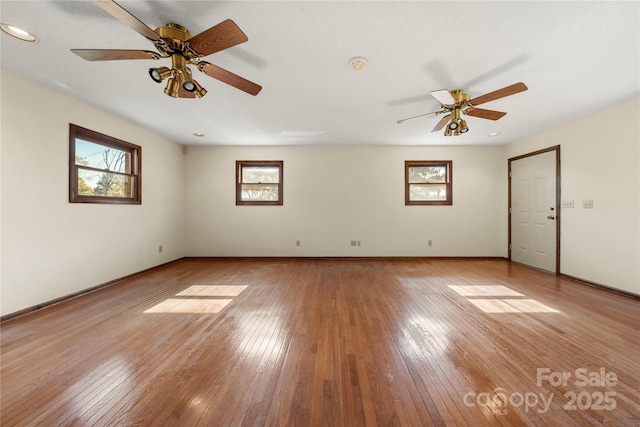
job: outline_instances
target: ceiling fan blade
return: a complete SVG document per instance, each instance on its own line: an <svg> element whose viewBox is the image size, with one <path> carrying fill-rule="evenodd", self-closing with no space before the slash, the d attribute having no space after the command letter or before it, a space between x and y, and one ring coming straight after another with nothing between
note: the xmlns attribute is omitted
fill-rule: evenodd
<svg viewBox="0 0 640 427"><path fill-rule="evenodd" d="M192 37L188 41L191 48L201 56L206 56L211 54L248 41L248 38L236 24L232 20L228 19Z"/></svg>
<svg viewBox="0 0 640 427"><path fill-rule="evenodd" d="M141 50L128 50L106 49L70 49L73 53L88 61L124 60L143 59L148 59L157 60L162 57L156 52Z"/></svg>
<svg viewBox="0 0 640 427"><path fill-rule="evenodd" d="M507 114L506 112L502 112L493 110L481 109L477 108L473 108L466 111L465 114L471 116L485 119L494 120L498 120Z"/></svg>
<svg viewBox="0 0 640 427"><path fill-rule="evenodd" d="M435 98L443 105L455 105L456 101L448 90L444 89L440 89L442 90L436 90L429 93Z"/></svg>
<svg viewBox="0 0 640 427"><path fill-rule="evenodd" d="M196 96L194 92L191 92L187 91L180 85L178 92L178 97L181 98L195 98Z"/></svg>
<svg viewBox="0 0 640 427"><path fill-rule="evenodd" d="M221 81L254 96L260 92L262 88L261 86L243 78L224 69L204 61L201 61L198 65L198 69L211 77Z"/></svg>
<svg viewBox="0 0 640 427"><path fill-rule="evenodd" d="M112 0L108 1L104 0L94 0L95 4L114 17L127 25L143 36L152 41L158 41L162 39L158 34L134 16L132 15L125 9Z"/></svg>
<svg viewBox="0 0 640 427"><path fill-rule="evenodd" d="M473 105L478 105L511 95L517 93L528 90L528 87L524 83L520 82L497 90L478 97L470 100L469 103Z"/></svg>
<svg viewBox="0 0 640 427"><path fill-rule="evenodd" d="M451 114L448 114L442 118L431 131L432 132L436 132L442 129L449 121Z"/></svg>
<svg viewBox="0 0 640 427"><path fill-rule="evenodd" d="M398 119L397 124L401 124L405 122L410 121L415 119L424 118L441 114L444 112L442 111L436 111L438 112L434 112L416 116L404 119L399 120Z"/></svg>

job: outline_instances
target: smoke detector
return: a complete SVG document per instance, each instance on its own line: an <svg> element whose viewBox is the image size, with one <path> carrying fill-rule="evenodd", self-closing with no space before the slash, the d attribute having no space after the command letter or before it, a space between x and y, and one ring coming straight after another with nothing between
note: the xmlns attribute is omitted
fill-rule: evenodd
<svg viewBox="0 0 640 427"><path fill-rule="evenodd" d="M366 59L362 57L356 57L350 60L350 65L351 69L355 71L359 71L363 70L366 66Z"/></svg>

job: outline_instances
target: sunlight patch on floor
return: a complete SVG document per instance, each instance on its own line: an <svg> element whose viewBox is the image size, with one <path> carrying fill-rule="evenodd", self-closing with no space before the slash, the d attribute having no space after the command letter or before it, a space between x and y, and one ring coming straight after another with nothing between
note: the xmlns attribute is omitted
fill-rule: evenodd
<svg viewBox="0 0 640 427"><path fill-rule="evenodd" d="M477 296L515 296L520 297L525 296L505 286L501 285L488 285L466 286L454 286L452 285L448 287L455 291L459 294L466 297L472 296L476 297Z"/></svg>
<svg viewBox="0 0 640 427"><path fill-rule="evenodd" d="M458 286L450 285L449 288L465 298L475 306L486 313L559 313L559 311L554 309L526 296L507 287L502 285L478 285Z"/></svg>
<svg viewBox="0 0 640 427"><path fill-rule="evenodd" d="M144 311L144 313L167 313L190 314L215 314L220 312L249 286L231 285L193 285L175 294L175 298L169 298Z"/></svg>
<svg viewBox="0 0 640 427"><path fill-rule="evenodd" d="M467 299L474 305L487 313L559 313L559 311L547 306L532 299L495 299L497 298L483 299Z"/></svg>
<svg viewBox="0 0 640 427"><path fill-rule="evenodd" d="M144 311L144 313L175 313L210 314L218 313L228 305L233 299L202 299L198 298L182 299L170 299L165 300L158 304Z"/></svg>
<svg viewBox="0 0 640 427"><path fill-rule="evenodd" d="M234 297L238 295L248 287L246 286L220 285L194 285L176 294L176 296L219 296Z"/></svg>

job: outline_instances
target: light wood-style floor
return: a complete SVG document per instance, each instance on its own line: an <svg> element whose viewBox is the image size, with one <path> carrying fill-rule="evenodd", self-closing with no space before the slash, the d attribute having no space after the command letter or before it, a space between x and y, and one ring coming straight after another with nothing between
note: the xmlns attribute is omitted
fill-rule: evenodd
<svg viewBox="0 0 640 427"><path fill-rule="evenodd" d="M640 425L640 301L501 260L409 259L185 259L89 294L2 323L1 340L1 420L3 426L78 426L101 425L134 426L322 425L331 426L530 425L535 426Z"/></svg>

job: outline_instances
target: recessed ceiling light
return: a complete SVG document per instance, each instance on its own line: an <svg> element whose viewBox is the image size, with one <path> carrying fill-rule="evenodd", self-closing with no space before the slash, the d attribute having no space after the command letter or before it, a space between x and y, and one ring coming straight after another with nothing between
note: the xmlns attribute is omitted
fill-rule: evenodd
<svg viewBox="0 0 640 427"><path fill-rule="evenodd" d="M350 60L350 65L351 69L355 71L359 71L363 70L366 66L366 59L362 57L355 57Z"/></svg>
<svg viewBox="0 0 640 427"><path fill-rule="evenodd" d="M5 23L0 23L0 29L7 34L24 41L31 42L37 42L38 40L36 36L22 29Z"/></svg>
<svg viewBox="0 0 640 427"><path fill-rule="evenodd" d="M192 134L195 136L198 137L202 137L206 136L202 133L200 132L196 132Z"/></svg>
<svg viewBox="0 0 640 427"><path fill-rule="evenodd" d="M493 132L487 135L490 137L495 137L501 135L501 133L499 132Z"/></svg>

